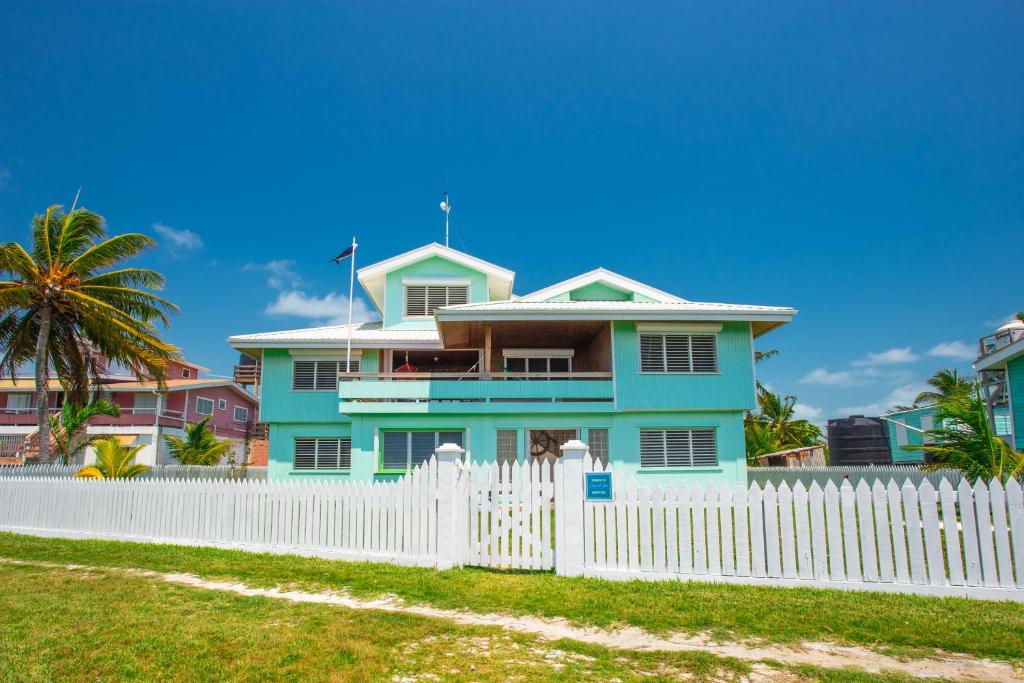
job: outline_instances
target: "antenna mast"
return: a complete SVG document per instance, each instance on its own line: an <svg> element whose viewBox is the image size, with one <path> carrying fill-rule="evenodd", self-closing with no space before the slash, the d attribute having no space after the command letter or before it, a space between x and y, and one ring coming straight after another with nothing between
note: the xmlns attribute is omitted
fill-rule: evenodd
<svg viewBox="0 0 1024 683"><path fill-rule="evenodd" d="M445 247L449 247L449 219L451 208L449 201L449 196L447 191L444 192L443 199L440 203L440 209L445 213L445 241L444 243Z"/></svg>

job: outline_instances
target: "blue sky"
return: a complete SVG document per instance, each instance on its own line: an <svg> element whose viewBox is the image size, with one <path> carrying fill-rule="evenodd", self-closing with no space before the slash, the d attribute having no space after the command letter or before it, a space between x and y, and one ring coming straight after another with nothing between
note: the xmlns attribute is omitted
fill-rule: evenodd
<svg viewBox="0 0 1024 683"><path fill-rule="evenodd" d="M167 335L191 358L225 374L235 359L224 340L229 334L307 326L336 317L344 309L347 271L326 263L356 232L362 265L443 237L438 202L447 182L454 200L452 245L515 270L520 294L600 265L694 300L790 305L801 310L793 324L759 342L782 352L759 371L774 389L799 395L802 413L817 420L854 409L869 412L911 399L923 379L942 366L968 367L974 341L1024 304L1020 259L1024 248L1024 6L1019 3L631 3L628 7L586 3L122 4L6 3L0 6L0 229L3 239L25 239L31 216L53 202L69 203L80 185L83 205L106 216L114 231L142 230L159 238L163 248L141 260L168 275L168 296L183 308Z"/></svg>

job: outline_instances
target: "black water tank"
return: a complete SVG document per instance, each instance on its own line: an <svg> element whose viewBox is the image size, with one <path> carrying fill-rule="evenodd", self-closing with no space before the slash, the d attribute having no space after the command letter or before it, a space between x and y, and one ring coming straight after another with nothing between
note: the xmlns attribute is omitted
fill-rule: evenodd
<svg viewBox="0 0 1024 683"><path fill-rule="evenodd" d="M829 419L827 427L830 465L888 465L892 463L888 426L883 419L856 415L845 418Z"/></svg>

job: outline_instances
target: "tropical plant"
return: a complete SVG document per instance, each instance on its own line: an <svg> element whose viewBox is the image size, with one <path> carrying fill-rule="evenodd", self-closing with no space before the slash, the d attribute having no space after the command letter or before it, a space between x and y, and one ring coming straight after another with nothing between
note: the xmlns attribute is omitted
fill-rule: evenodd
<svg viewBox="0 0 1024 683"><path fill-rule="evenodd" d="M96 438L87 435L86 429L90 420L98 416L104 416L119 417L121 413L118 406L106 400L98 400L80 407L73 404L65 404L57 415L49 415L49 421L53 447L63 464L68 464L81 450Z"/></svg>
<svg viewBox="0 0 1024 683"><path fill-rule="evenodd" d="M76 477L95 479L129 479L134 478L150 470L147 465L133 463L134 458L144 445L137 446L130 448L122 445L116 437L98 439L93 443L96 454L96 462L83 468L76 473Z"/></svg>
<svg viewBox="0 0 1024 683"><path fill-rule="evenodd" d="M173 435L163 435L168 447L169 455L183 465L217 465L226 454L232 451L233 445L231 441L226 439L222 440L218 439L208 428L209 417L205 417L197 423L188 428L184 439Z"/></svg>
<svg viewBox="0 0 1024 683"><path fill-rule="evenodd" d="M796 397L791 395L783 397L759 386L757 392L758 411L747 414L744 421L746 449L748 461L752 462L756 456L791 448L816 445L822 442L821 428L806 419L794 419L795 413Z"/></svg>
<svg viewBox="0 0 1024 683"><path fill-rule="evenodd" d="M924 432L935 441L930 444L906 446L908 450L918 450L929 454L933 460L922 469L954 468L959 470L972 481L976 479L1002 479L1024 475L1024 453L1016 451L992 432L987 412L978 386L972 383L966 396L954 395L943 398L937 403L936 418L941 427Z"/></svg>
<svg viewBox="0 0 1024 683"><path fill-rule="evenodd" d="M1018 321L1020 321L1024 322L1024 311L1020 311L1015 314L1014 318Z"/></svg>
<svg viewBox="0 0 1024 683"><path fill-rule="evenodd" d="M149 236L131 233L107 237L104 218L94 213L74 207L66 214L61 206L52 206L33 220L31 253L15 241L0 246L0 371L16 379L17 368L34 361L40 460L49 460L48 379L51 367L73 404L87 404L90 382L101 371L101 357L163 381L167 361L176 355L176 348L161 340L154 323L168 324L168 314L176 310L174 305L150 291L162 288L165 278L149 269L116 266L156 244Z"/></svg>
<svg viewBox="0 0 1024 683"><path fill-rule="evenodd" d="M922 391L914 398L914 406L925 404L937 404L945 399L955 397L967 397L971 390L972 384L970 379L960 376L956 369L941 369L925 382L935 389L932 391Z"/></svg>

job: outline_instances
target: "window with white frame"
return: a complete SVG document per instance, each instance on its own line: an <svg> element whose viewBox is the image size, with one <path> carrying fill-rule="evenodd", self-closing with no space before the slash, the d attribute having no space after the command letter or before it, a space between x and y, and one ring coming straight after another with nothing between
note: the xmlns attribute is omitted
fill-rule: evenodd
<svg viewBox="0 0 1024 683"><path fill-rule="evenodd" d="M190 368L184 367L181 369L182 377L183 378L187 379L191 378L191 374L192 370Z"/></svg>
<svg viewBox="0 0 1024 683"><path fill-rule="evenodd" d="M994 415L995 430L995 434L999 436L1007 436L1011 434L1011 424L1010 415L1008 414L998 414Z"/></svg>
<svg viewBox="0 0 1024 683"><path fill-rule="evenodd" d="M217 404L217 409L220 410L226 410L227 408L227 400L225 399L218 399Z"/></svg>
<svg viewBox="0 0 1024 683"><path fill-rule="evenodd" d="M313 391L336 391L338 386L339 373L346 367L345 360L293 360L292 390ZM348 366L348 372L359 372L359 358L352 358Z"/></svg>
<svg viewBox="0 0 1024 683"><path fill-rule="evenodd" d="M572 358L575 352L571 349L510 349L503 349L504 371L514 373L539 373L572 372Z"/></svg>
<svg viewBox="0 0 1024 683"><path fill-rule="evenodd" d="M712 334L639 333L640 357L640 371L644 373L713 373L718 371L717 360L717 336Z"/></svg>
<svg viewBox="0 0 1024 683"><path fill-rule="evenodd" d="M518 434L516 429L500 429L496 431L496 461L500 467L506 464L513 465L518 462Z"/></svg>
<svg viewBox="0 0 1024 683"><path fill-rule="evenodd" d="M7 410L10 412L26 412L32 410L35 403L33 393L11 393L7 395Z"/></svg>
<svg viewBox="0 0 1024 683"><path fill-rule="evenodd" d="M248 408L243 406L234 406L233 411L233 420L240 422L246 422L248 418Z"/></svg>
<svg viewBox="0 0 1024 683"><path fill-rule="evenodd" d="M133 408L132 410L134 414L155 414L159 397L152 393L136 393L133 397Z"/></svg>
<svg viewBox="0 0 1024 683"><path fill-rule="evenodd" d="M469 287L465 285L450 285L440 284L436 285L414 284L406 284L405 289L405 317L420 317L433 315L435 309L448 306L468 303L469 295Z"/></svg>
<svg viewBox="0 0 1024 683"><path fill-rule="evenodd" d="M609 456L609 430L606 428L589 428L587 432L588 445L591 456L599 460L604 466L608 466Z"/></svg>
<svg viewBox="0 0 1024 683"><path fill-rule="evenodd" d="M293 463L293 470L348 470L351 466L351 439L347 437L339 438L298 437L294 440Z"/></svg>
<svg viewBox="0 0 1024 683"><path fill-rule="evenodd" d="M445 443L454 443L463 447L463 431L395 431L387 430L380 433L380 470L387 472L407 472L430 459L437 447Z"/></svg>
<svg viewBox="0 0 1024 683"><path fill-rule="evenodd" d="M718 465L715 429L677 429L663 430L645 429L640 431L640 456L642 468L667 468L712 467Z"/></svg>
<svg viewBox="0 0 1024 683"><path fill-rule="evenodd" d="M195 408L195 412L200 415L209 416L213 414L214 410L214 401L211 399L203 397L196 397Z"/></svg>

